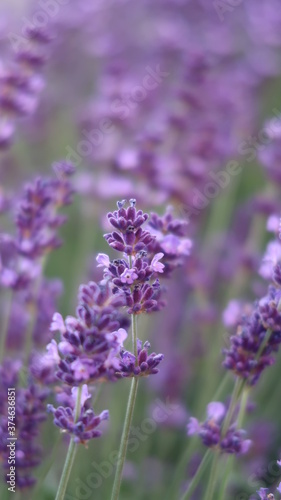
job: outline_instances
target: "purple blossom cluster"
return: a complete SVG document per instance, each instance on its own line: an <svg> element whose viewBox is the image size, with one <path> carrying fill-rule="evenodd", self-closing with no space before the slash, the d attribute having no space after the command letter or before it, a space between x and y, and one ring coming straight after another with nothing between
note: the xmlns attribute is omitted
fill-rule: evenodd
<svg viewBox="0 0 281 500"><path fill-rule="evenodd" d="M149 353L150 345L147 340L142 346L142 342L138 338L137 343L137 357L130 352L121 349L120 356L120 371L116 375L120 377L135 377L137 376L142 377L158 373L158 369L157 367L163 359L163 354Z"/></svg>
<svg viewBox="0 0 281 500"><path fill-rule="evenodd" d="M13 60L7 65L5 69L1 69L0 80L0 108L1 112L0 129L0 150L10 147L13 141L17 121L32 115L35 111L38 104L39 95L44 87L44 80L42 76L42 71L48 56L48 46L51 41L51 37L47 32L37 28L29 28L27 31L28 41L24 45L20 43L21 47L17 50Z"/></svg>
<svg viewBox="0 0 281 500"><path fill-rule="evenodd" d="M224 358L223 366L245 380L251 385L255 385L261 374L266 367L272 365L275 361L273 354L278 351L281 340L281 331L280 290L271 285L267 294L254 305L253 310L249 316L242 317L237 327L236 334L230 337L230 348L223 350Z"/></svg>
<svg viewBox="0 0 281 500"><path fill-rule="evenodd" d="M201 394L201 380L210 376L210 389L221 375L221 365L216 365L212 353L221 348L220 312L224 309L223 322L231 333L223 364L246 390L257 383L264 369L274 364L281 340L281 259L280 228L280 164L281 152L280 115L259 124L263 109L261 95L280 73L281 21L279 0L236 2L189 2L170 0L110 2L47 2L52 11L46 30L29 24L23 40L0 24L0 45L5 59L0 71L0 149L7 150L1 168L0 211L5 227L11 213L15 213L15 234L0 234L0 280L2 324L0 342L0 372L3 388L0 404L1 457L6 474L6 387L17 387L18 485L21 489L34 485L33 470L40 461L40 451L36 443L39 423L44 420L48 386L53 402L47 407L61 431L68 433L72 442L84 444L101 435L108 411L97 414L91 407L88 385L130 378L134 388L142 377L157 374L161 362L160 376L150 378L149 389L177 401L184 398L187 384ZM82 267L84 238L83 227L90 232L86 218L105 214L105 205L118 198L117 209L108 214L109 231L104 238L117 257L99 252L96 263L103 271L103 280L87 278L80 288L76 312L65 319L56 311L63 284L43 275L49 253L62 245L57 231L66 220L59 210L73 201L72 164L78 166L76 180L83 220L77 241L77 262L70 266L74 281ZM228 411L221 402L209 403L205 423L190 418L188 434L198 434L204 445L222 454L244 455L251 444L233 418L225 430ZM54 165L56 178L38 177L12 198L5 186L24 169L26 159L40 158L44 167L46 150L52 154L52 144L65 150L66 160ZM264 193L236 196L234 187L245 180L243 165L258 159L268 186ZM156 316L150 335L155 351L150 352L150 342L138 339L137 326L145 314L161 311L167 303L167 311ZM265 217L269 217L268 228L277 238L269 243L258 271L261 277L272 282L267 292L257 273ZM10 150L18 122L24 121L30 142ZM137 209L135 198L146 207L168 207L163 216ZM16 51L12 61L5 49L4 32ZM31 2L30 16L38 19L38 2ZM258 491L261 499L275 498L264 487ZM47 78L42 77L51 48L52 52ZM170 203L184 216L185 221L174 216ZM260 173L250 180L254 190L261 178ZM127 346L129 326L132 330L132 348ZM167 460L160 464L165 474L171 465ZM197 394L191 396L187 404L197 404ZM215 491L207 492L206 500L217 497ZM187 238L187 219L193 240ZM175 270L176 280L166 281ZM76 135L79 144L69 143ZM169 496L176 499L179 488ZM47 354L39 352L47 344ZM269 446L261 451L265 458ZM194 240L195 248L189 258Z"/></svg>
<svg viewBox="0 0 281 500"><path fill-rule="evenodd" d="M173 217L173 207L168 207L165 214L162 217L155 213L152 213L148 223L151 231L155 238L149 248L158 254L156 255L163 253L163 258L164 268L163 270L164 276L168 276L178 267L182 267L185 257L189 256L192 248L192 243L191 239L186 237L188 224L187 220Z"/></svg>
<svg viewBox="0 0 281 500"><path fill-rule="evenodd" d="M56 177L50 178L38 178L26 185L15 204L15 235L1 234L0 251L0 282L2 290L10 291L10 306L2 303L2 317L7 319L2 322L1 339L1 363L0 367L1 381L1 398L3 402L1 410L1 456L5 475L9 471L7 442L8 432L7 423L8 419L7 392L9 387L15 388L16 394L15 415L14 422L17 435L15 465L17 470L16 485L19 489L30 488L36 481L32 472L41 462L41 450L37 442L40 426L46 419L46 401L50 390L40 383L42 379L39 360L40 356L34 349L45 347L50 338L49 328L51 319L57 306L57 300L63 290L60 281L43 278L43 267L49 252L57 248L61 243L57 235L58 228L66 221L66 217L59 214L58 210L71 203L74 191L69 177L75 172L71 164L61 162L54 165ZM11 358L6 357L9 350Z"/></svg>
<svg viewBox="0 0 281 500"><path fill-rule="evenodd" d="M34 468L38 466L41 462L42 456L42 451L37 442L41 424L46 420L46 410L45 403L49 394L49 390L40 386L33 380L29 380L27 388L21 387L19 381L19 374L23 364L17 360L5 359L0 368L1 395L0 430L0 455L3 469L7 481L10 477L6 476L10 470L9 461L10 449L7 445L11 436L8 425L8 417L11 418L16 430L15 465L17 471L16 478L16 487L23 489L29 488L35 484L36 480L33 475ZM8 401L7 397L8 391L11 387L15 389L16 396L15 400L14 413L8 412Z"/></svg>
<svg viewBox="0 0 281 500"><path fill-rule="evenodd" d="M83 384L105 379L115 380L115 372L119 367L117 356L128 334L120 325L128 326L128 319L119 311L124 304L124 298L119 294L112 294L110 287L106 285L100 285L92 282L87 285L81 285L79 293L79 304L77 308L77 318L68 316L64 322L59 312L55 314L51 326L53 332L60 331L61 339L58 345L54 339L48 347L47 361L50 355L53 357L53 366L49 366L52 373L57 364L58 368L56 374L61 381L74 387ZM44 367L44 357L42 361Z"/></svg>
<svg viewBox="0 0 281 500"><path fill-rule="evenodd" d="M82 386L81 409L77 421L75 421L75 414L74 403L77 397L77 387L72 388L72 407L66 406L68 407L59 406L56 410L53 405L48 405L48 411L52 413L54 417L54 424L58 426L60 429L74 437L74 441L78 443L85 444L91 439L96 438L101 436L101 431L97 429L101 422L108 419L109 417L108 411L104 411L99 415L95 415L94 411L89 406L88 401L91 396L88 392L87 384Z"/></svg>
<svg viewBox="0 0 281 500"><path fill-rule="evenodd" d="M281 120L280 115L277 117L275 117L267 121L264 126L264 132L267 138L267 142L266 147L260 149L259 154L259 159L261 163L264 167L269 178L274 182L280 185L281 181L280 169L279 168L279 163L281 155Z"/></svg>
<svg viewBox="0 0 281 500"><path fill-rule="evenodd" d="M121 378L146 376L158 373L158 366L163 358L163 354L149 353L150 343L137 340L136 350L134 354L124 349L123 344L127 337L127 329L130 324L128 314L136 316L142 313L156 311L162 307L160 283L156 275L163 273L165 266L160 260L166 256L163 252L154 253L159 247L156 236L142 228L149 216L136 208L136 201L131 198L129 207L125 208L125 200L117 204L118 210L108 213L108 220L114 228L113 232L105 235L105 239L111 247L123 253L124 258L111 261L108 255L100 253L97 257L98 266L104 268L104 279L99 283L91 282L79 288L79 303L76 311L77 317L68 316L64 321L59 313L55 313L50 329L54 332L59 331L61 337L58 343L53 339L47 347L48 352L37 365L37 376L43 382L55 382L53 374L63 383L75 388L84 384L86 392L87 385L106 380L111 382ZM90 409L85 410L82 404L81 412L75 422L73 410L68 407L48 407L54 416L54 423L83 442L99 435L95 428L99 420ZM153 224L166 232L170 230L177 234L178 242L182 236L185 224L169 216L166 225L171 227L164 228L162 219L153 214ZM187 253L183 243L183 252L176 249L178 266Z"/></svg>
<svg viewBox="0 0 281 500"><path fill-rule="evenodd" d="M245 438L245 431L237 428L237 424L234 422L223 432L224 421L227 413L225 405L219 402L210 402L207 407L207 418L205 422L201 423L195 418L191 417L188 424L187 429L189 436L198 435L206 447L217 449L222 453L241 455L247 453L251 445L251 441Z"/></svg>
<svg viewBox="0 0 281 500"><path fill-rule="evenodd" d="M80 35L81 53L88 54L91 45L93 61L102 61L102 66L78 121L81 139L76 148L68 148L69 155L78 165L82 163L84 152L94 169L79 174L81 192L103 199L130 195L138 182L138 200L149 199L154 204L172 199L183 204L192 215L201 212L200 199L204 205L205 188L219 168L237 156L237 151L243 139L255 131L257 104L255 98L264 82L278 71L276 49L281 45L278 30L280 19L275 22L276 0L259 4L263 24L257 22L254 2L248 2L246 9L224 6L228 12L221 17L228 22L220 22L219 9L205 1L194 4L175 2L154 2L153 9L147 0L141 0L136 12L133 1L111 6L110 10L90 7L85 11L72 3L71 13L66 9L72 23L78 27L83 24L89 28L90 38L86 30ZM136 15L139 22L133 27L124 23L120 37L120 26L113 21L116 17L123 19ZM69 19L64 12L59 21L60 28L68 41L70 36ZM155 36L143 40L142 33L148 16ZM97 26L111 27L106 45L104 34ZM241 148L243 155L252 150L257 154L255 145ZM60 63L64 63L63 50L56 53ZM246 34L243 43L238 35L241 31ZM259 62L259 51L263 62ZM143 54L140 58L132 54Z"/></svg>
<svg viewBox="0 0 281 500"><path fill-rule="evenodd" d="M116 250L124 253L124 258L111 261L106 254L99 254L97 258L98 266L104 267L104 278L111 280L114 286L113 291L121 290L126 298L129 314L137 314L156 311L162 308L164 304L161 298L161 288L157 274L168 274L178 266L183 264L185 257L189 255L192 244L190 240L184 237L185 233L186 222L173 218L172 213L167 213L163 217L153 214L149 223L149 230L141 228L148 219L148 214L136 210L136 200L131 199L129 208L125 209L125 200L118 202L118 210L107 215L110 223L116 230L104 236L108 244Z"/></svg>
<svg viewBox="0 0 281 500"><path fill-rule="evenodd" d="M74 191L69 177L74 173L73 166L64 162L54 164L55 177L45 178L41 177L26 185L16 204L15 213L15 226L16 232L14 236L4 233L0 235L0 286L13 291L11 314L11 319L8 326L8 343L12 344L18 342L17 348L25 342L25 332L33 312L37 310L34 327L33 336L37 346L46 345L46 340L50 338L49 329L49 324L55 309L56 300L61 293L62 287L59 281L43 279L43 269L49 253L61 245L61 241L58 236L58 230L67 220L66 216L58 213L61 208L71 203Z"/></svg>
<svg viewBox="0 0 281 500"><path fill-rule="evenodd" d="M1 235L1 273L0 277L2 286L16 290L24 288L32 282L39 274L42 261L50 251L56 249L61 243L57 235L57 229L66 222L66 217L57 213L59 209L71 203L73 192L73 187L68 177L74 173L73 165L63 162L53 165L57 177L52 178L44 178L40 177L31 183L26 185L17 204L15 218L16 236Z"/></svg>
<svg viewBox="0 0 281 500"><path fill-rule="evenodd" d="M126 200L121 201L117 203L118 210L109 213L107 217L109 222L117 231L114 231L105 235L105 239L111 247L120 252L123 252L129 256L134 255L140 251L145 250L152 241L153 238L150 232L142 229L141 226L148 220L148 214L144 213L140 210L136 211L136 200L132 199L130 201L130 205L127 209L124 207Z"/></svg>

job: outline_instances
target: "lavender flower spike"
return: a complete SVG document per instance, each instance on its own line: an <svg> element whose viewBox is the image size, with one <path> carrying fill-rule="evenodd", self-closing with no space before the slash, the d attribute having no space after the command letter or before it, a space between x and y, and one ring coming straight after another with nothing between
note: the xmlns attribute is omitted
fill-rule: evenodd
<svg viewBox="0 0 281 500"><path fill-rule="evenodd" d="M230 423L229 427L225 433L223 433L223 426L226 413L226 407L220 402L211 402L207 408L207 420L203 423L199 423L197 419L191 417L187 426L187 431L189 436L196 435L200 437L204 445L210 448L215 448L220 451L220 453L234 454L239 455L247 453L251 445L251 441L244 438L244 431L236 428L236 423Z"/></svg>
<svg viewBox="0 0 281 500"><path fill-rule="evenodd" d="M48 405L48 411L54 415L54 424L59 427L63 431L73 436L74 442L84 444L86 445L89 440L101 436L101 431L97 429L101 422L108 419L109 415L108 411L104 411L99 415L95 415L94 411L89 406L88 401L91 397L91 394L89 394L87 385L83 385L81 392L81 409L77 419L75 422L75 413L74 406L78 393L78 387L72 388L73 407L64 407L60 406L56 410L53 405Z"/></svg>

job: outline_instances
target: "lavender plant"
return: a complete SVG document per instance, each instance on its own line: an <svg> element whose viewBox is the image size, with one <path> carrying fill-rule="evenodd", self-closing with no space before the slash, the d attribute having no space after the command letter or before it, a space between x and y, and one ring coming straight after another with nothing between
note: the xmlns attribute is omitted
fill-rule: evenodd
<svg viewBox="0 0 281 500"><path fill-rule="evenodd" d="M73 189L68 177L75 172L70 164L58 163L54 167L61 175L57 178L37 178L33 183L26 185L21 196L16 204L15 217L16 234L12 235L1 234L1 286L8 291L6 309L2 308L2 314L6 320L2 322L1 349L1 383L3 401L1 415L1 454L5 476L9 480L10 451L7 446L8 438L12 439L16 436L17 451L12 461L17 470L16 487L23 489L30 488L36 482L31 472L40 462L42 452L36 442L39 432L39 426L46 418L45 404L49 389L38 383L35 373L36 362L33 353L34 347L41 350L49 335L49 324L60 288L57 282L43 279L43 270L48 253L61 245L56 231L65 221L65 217L57 213L58 209L71 202ZM6 393L11 387L18 392L15 407L11 409ZM20 346L21 353L17 352Z"/></svg>
<svg viewBox="0 0 281 500"><path fill-rule="evenodd" d="M137 393L139 378L159 373L158 366L163 358L163 354L149 353L150 345L148 341L143 342L138 339L137 318L140 314L158 311L164 306L158 274L164 274L165 264L159 261L166 256L163 252L154 253L163 246L163 238L158 242L157 237L142 227L148 219L148 214L136 209L136 200L131 198L129 208L125 208L125 200L117 203L118 211L108 213L108 219L114 231L105 235L105 239L112 248L123 253L123 258L111 260L107 254L99 254L97 258L98 266L103 267L104 275L103 279L99 284L92 282L85 286L80 287L77 318L67 317L64 323L61 314L55 313L51 327L52 331L60 330L61 340L58 345L54 339L48 346L48 354L42 362L46 366L46 357L49 370L44 372L44 377L57 366L56 377L66 384L71 386L76 405L55 408L49 404L49 410L54 416L54 423L70 435L71 439L56 499L60 500L64 498L78 443L86 444L92 438L99 437L101 433L95 429L101 421L108 418L108 411L103 411L99 416L95 416L94 411L83 404L91 397L88 392L88 385L106 380L112 382L122 378L132 378L131 386L124 424L112 493L112 498L119 498L122 476ZM191 245L191 241L183 237L184 222L172 218L171 213L167 218L167 229L181 236L166 234L166 244L172 235L181 244L182 250L173 256L173 266L180 264L180 258L184 257ZM132 352L124 350L123 343L127 337L127 331L122 327L130 325L132 333ZM152 227L163 227L163 219L153 214ZM167 257L168 263L170 258L168 253Z"/></svg>
<svg viewBox="0 0 281 500"><path fill-rule="evenodd" d="M2 2L0 20L0 372L1 390L0 419L1 499L15 491L24 500L118 498L233 500L279 499L280 493L279 345L281 337L280 124L279 95L281 26L279 0L236 2L183 2L179 0L106 2L45 0L32 0L14 10L11 2ZM46 177L47 166L60 156L65 159L54 164L54 177ZM114 200L119 199L116 210L104 216ZM58 464L68 444L64 468ZM102 231L110 248L108 255L103 246ZM62 247L58 231L61 225L65 243ZM75 297L79 282L78 302L75 307ZM65 226L67 204L70 217Z"/></svg>

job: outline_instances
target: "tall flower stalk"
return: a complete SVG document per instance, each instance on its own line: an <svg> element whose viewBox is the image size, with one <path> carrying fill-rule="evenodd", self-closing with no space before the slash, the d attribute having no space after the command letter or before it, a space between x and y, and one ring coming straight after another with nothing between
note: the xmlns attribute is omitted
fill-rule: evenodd
<svg viewBox="0 0 281 500"><path fill-rule="evenodd" d="M73 465L77 449L77 444L74 439L74 437L71 437L69 446L62 474L56 497L56 500L63 500L67 487L67 486ZM79 386L76 398L75 407L74 424L78 421L80 414L81 410L81 406L82 386Z"/></svg>
<svg viewBox="0 0 281 500"><path fill-rule="evenodd" d="M245 412L249 389L257 383L264 369L274 363L273 353L277 350L281 342L280 327L281 323L280 263L271 264L271 273L274 285L269 288L268 293L253 306L248 316L243 316L238 323L236 335L230 336L230 348L222 350L225 356L223 365L237 376L229 406L226 412L222 403L214 402L209 404L207 410L207 420L202 424L192 417L188 426L188 435L198 434L206 446L214 450L213 461L205 496L205 500L211 500L214 494L217 482L219 458L221 453L228 453L239 455L247 452L250 445L250 440L243 440L243 435L238 428L242 423ZM191 483L197 485L206 462L206 454ZM224 481L220 493L220 499L224 496L227 486L227 481L230 468L227 467ZM183 498L188 499L193 490L189 486Z"/></svg>
<svg viewBox="0 0 281 500"><path fill-rule="evenodd" d="M151 231L141 228L148 219L148 215L135 208L136 200L130 200L129 208L125 209L125 201L117 202L118 210L108 214L108 220L114 228L113 232L104 236L111 247L123 253L123 259L110 260L107 254L98 254L97 258L98 266L103 268L103 280L98 283L91 282L87 285L81 285L79 292L79 303L77 309L77 317L68 316L65 321L59 313L54 314L51 330L60 332L61 338L58 343L54 340L47 346L48 353L42 361L42 377L52 378L52 373L74 391L84 383L86 390L103 379L112 382L127 377L132 379L112 494L112 499L118 499L121 485L123 470L140 377L156 374L163 355L149 352L150 343L138 340L137 319L140 314L153 312L161 309L165 305L161 295L162 290L157 275L171 272L188 253L190 241L183 237L183 228L186 224L172 218L170 213L162 218L153 213L151 224ZM61 480L57 500L62 500L65 494L68 480L75 456L76 443L86 444L88 440L100 436L100 431L95 430L101 421L108 418L108 412L104 411L97 417L89 406L90 393L83 398L80 415L74 408L66 393L63 404L56 409L52 404L48 408L54 416L54 423L70 435L71 439ZM122 345L127 337L126 327L131 323L132 336L132 352L126 351ZM179 245L179 250L171 256L162 250L171 238ZM166 231L159 239L152 233L158 226ZM172 235L167 230L170 224Z"/></svg>
<svg viewBox="0 0 281 500"><path fill-rule="evenodd" d="M130 431L132 423L135 405L137 395L138 385L139 379L134 377L131 382L130 392L127 407L123 430L121 440L115 476L112 492L111 499L113 500L117 500L119 497L122 479L123 469L126 457L127 448L129 439Z"/></svg>
<svg viewBox="0 0 281 500"><path fill-rule="evenodd" d="M19 490L31 488L37 482L32 472L40 463L42 456L41 450L36 441L41 423L46 421L45 402L50 392L45 381L38 381L36 371L36 357L35 350L43 347L50 338L49 325L61 286L56 280L46 280L43 275L44 267L48 254L59 246L58 228L66 221L66 217L58 213L59 209L72 202L73 187L69 178L74 172L74 166L65 162L60 162L54 165L56 176L43 178L39 177L24 186L21 194L15 203L15 211L14 216L15 230L13 235L1 234L0 255L0 286L8 290L11 305L6 310L1 339L1 354L0 379L2 390L3 405L1 410L0 431L3 440L8 439L9 431L7 424L11 411L7 394L9 387L14 387L15 399L13 418L14 427L13 434L17 439L17 453L15 459L15 464L17 471L16 485ZM1 456L5 475L9 471L6 447L2 444ZM4 356L4 347L8 348Z"/></svg>

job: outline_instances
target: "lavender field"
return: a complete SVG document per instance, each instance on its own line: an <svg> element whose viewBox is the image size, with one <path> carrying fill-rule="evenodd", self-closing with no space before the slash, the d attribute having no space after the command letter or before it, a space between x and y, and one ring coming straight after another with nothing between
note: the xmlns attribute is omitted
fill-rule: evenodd
<svg viewBox="0 0 281 500"><path fill-rule="evenodd" d="M279 0L24 0L20 2L2 0L0 7L0 486L0 500L281 500L281 493L281 255L281 12Z"/></svg>

